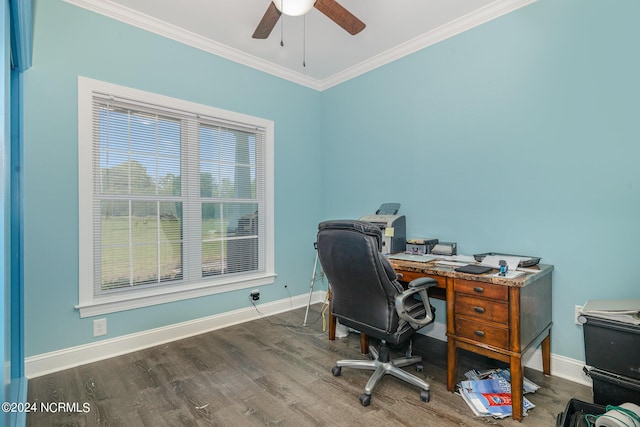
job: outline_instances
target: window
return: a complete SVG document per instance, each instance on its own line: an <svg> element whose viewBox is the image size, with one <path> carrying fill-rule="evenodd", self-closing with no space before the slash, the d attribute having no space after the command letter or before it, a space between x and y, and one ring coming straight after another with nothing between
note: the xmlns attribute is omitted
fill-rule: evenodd
<svg viewBox="0 0 640 427"><path fill-rule="evenodd" d="M273 233L273 122L81 77L79 81L79 280L79 308L81 317L90 316L266 284L274 282Z"/></svg>

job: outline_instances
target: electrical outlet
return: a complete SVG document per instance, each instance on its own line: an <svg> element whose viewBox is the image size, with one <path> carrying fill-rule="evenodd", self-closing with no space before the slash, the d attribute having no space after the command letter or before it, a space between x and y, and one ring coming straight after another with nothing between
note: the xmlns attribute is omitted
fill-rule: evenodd
<svg viewBox="0 0 640 427"><path fill-rule="evenodd" d="M575 305L574 308L574 323L577 325L581 325L581 324L578 319L580 315L580 311L582 310L583 306L579 305Z"/></svg>
<svg viewBox="0 0 640 427"><path fill-rule="evenodd" d="M251 291L250 296L253 302L254 301L258 301L260 298L260 294L259 289L255 289Z"/></svg>
<svg viewBox="0 0 640 427"><path fill-rule="evenodd" d="M97 319L93 321L93 335L94 337L106 335L107 333L107 320L108 319L105 318L101 319Z"/></svg>

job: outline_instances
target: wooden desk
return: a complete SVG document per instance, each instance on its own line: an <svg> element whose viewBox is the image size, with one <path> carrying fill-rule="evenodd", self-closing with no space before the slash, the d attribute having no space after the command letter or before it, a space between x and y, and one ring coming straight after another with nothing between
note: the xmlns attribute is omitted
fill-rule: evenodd
<svg viewBox="0 0 640 427"><path fill-rule="evenodd" d="M528 273L513 279L492 276L493 273L477 275L455 272L453 266L439 265L434 261L426 263L396 260L390 260L396 271L402 275L402 282L408 282L419 277L432 277L438 281L438 286L429 290L430 297L446 300L447 311L446 316L448 342L447 387L450 392L455 391L459 349L463 349L508 363L510 367L513 408L513 418L519 421L523 418L523 377L522 354L529 349L541 345L543 372L550 376L551 304L552 273L553 265L541 265L531 268L538 273ZM335 320L330 315L329 338L335 340ZM366 336L361 334L361 344L365 353L368 349Z"/></svg>

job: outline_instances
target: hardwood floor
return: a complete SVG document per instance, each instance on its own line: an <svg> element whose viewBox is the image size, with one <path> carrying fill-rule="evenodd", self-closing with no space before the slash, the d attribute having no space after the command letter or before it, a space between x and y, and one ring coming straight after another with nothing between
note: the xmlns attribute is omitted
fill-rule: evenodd
<svg viewBox="0 0 640 427"><path fill-rule="evenodd" d="M302 328L304 309L250 322L29 380L28 402L50 402L54 410L27 414L27 426L328 426L536 426L555 427L557 413L563 411L569 399L574 397L591 402L591 388L524 368L525 376L542 386L538 393L526 395L536 406L521 423L509 419L499 420L475 418L460 396L446 391L446 345L442 342L417 334L413 352L424 356L424 376L431 385L431 400L427 403L420 401L418 389L388 375L374 391L371 406L362 407L358 399L371 372L344 368L340 377L332 377L331 370L336 360L361 358L359 335L352 333L346 338L330 342L323 331L319 305L310 307L309 326ZM472 367L482 369L499 366L497 362L463 352L461 356L460 375Z"/></svg>

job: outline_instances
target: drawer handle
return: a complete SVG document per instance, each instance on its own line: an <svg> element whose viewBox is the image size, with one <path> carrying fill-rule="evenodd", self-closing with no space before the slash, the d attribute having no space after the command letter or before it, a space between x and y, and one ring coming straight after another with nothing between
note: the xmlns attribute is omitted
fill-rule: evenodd
<svg viewBox="0 0 640 427"><path fill-rule="evenodd" d="M484 290L484 288L480 287L474 287L474 291L480 293L482 293Z"/></svg>
<svg viewBox="0 0 640 427"><path fill-rule="evenodd" d="M478 306L474 307L474 311L478 313L484 313L485 311L486 310L482 307L476 307Z"/></svg>
<svg viewBox="0 0 640 427"><path fill-rule="evenodd" d="M486 334L482 331L477 330L473 332L475 333L474 334L479 337L484 337L485 335Z"/></svg>

